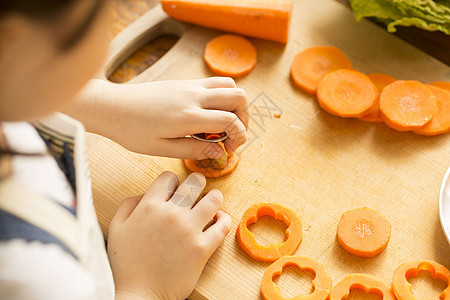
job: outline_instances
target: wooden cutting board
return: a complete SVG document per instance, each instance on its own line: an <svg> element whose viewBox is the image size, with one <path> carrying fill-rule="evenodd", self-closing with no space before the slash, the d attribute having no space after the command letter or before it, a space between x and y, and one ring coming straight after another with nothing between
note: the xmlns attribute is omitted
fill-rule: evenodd
<svg viewBox="0 0 450 300"><path fill-rule="evenodd" d="M233 230L208 263L191 299L258 299L262 275L268 264L254 261L242 252L236 243L235 233L236 227L245 210L255 202L277 202L295 209L301 217L303 225L303 241L295 254L313 258L324 264L335 285L346 275L357 272L377 275L390 286L393 271L401 262L419 259L432 259L450 268L450 248L441 230L438 213L438 194L441 181L450 161L450 134L434 137L426 137L392 130L384 125L334 117L321 110L314 98L298 90L289 79L289 69L293 56L299 51L312 45L334 45L343 50L353 62L355 68L365 73L383 72L400 79L415 79L426 83L437 80L450 80L450 68L369 22L356 23L351 12L334 0L296 0L291 23L289 42L286 46L257 39L251 39L258 52L258 62L252 73L236 81L238 85L247 91L251 117L248 142L240 149L241 161L234 173L226 177L208 181L207 189L218 188L225 194L223 209L233 217ZM126 57L149 40L163 33L172 33L182 36L173 48L156 63L129 83L158 80L204 78L212 75L202 59L205 43L222 32L183 24L166 18L158 6L120 33L112 43L110 55L101 77L106 77ZM189 174L180 160L146 156L133 153L106 139L90 137L89 154L93 184L94 200L102 228L106 234L110 221L123 198L144 192L158 174L165 170L171 170L182 180ZM378 210L388 218L392 225L392 238L386 250L375 258L365 259L347 254L336 241L336 224L344 211L364 206ZM282 241L282 224L265 219L253 227L259 242ZM294 296L300 285L294 278L307 280L291 272L291 276L279 278L283 293ZM433 285L435 294L442 285Z"/></svg>

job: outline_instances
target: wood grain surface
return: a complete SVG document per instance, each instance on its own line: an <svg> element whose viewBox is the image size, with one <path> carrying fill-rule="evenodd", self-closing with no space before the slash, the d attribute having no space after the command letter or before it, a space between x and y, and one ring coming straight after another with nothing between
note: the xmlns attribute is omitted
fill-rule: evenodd
<svg viewBox="0 0 450 300"><path fill-rule="evenodd" d="M159 3L159 0L109 0L109 8L110 14L112 21L111 31L113 38L130 24L141 16L150 9Z"/></svg>
<svg viewBox="0 0 450 300"><path fill-rule="evenodd" d="M295 0L289 43L285 46L257 39L250 39L258 50L258 63L251 73L237 81L238 86L246 90L251 103L249 107L251 118L248 143L240 149L241 162L234 173L223 178L208 181L207 189L218 188L225 194L223 209L233 217L232 231L208 263L190 299L260 299L259 288L263 272L269 264L253 261L237 245L235 234L236 227L245 210L255 202L275 202L291 207L300 214L303 225L303 241L295 254L313 258L324 264L334 284L349 274L358 272L376 275L389 285L395 268L402 262L419 259L432 259L450 268L450 248L440 226L438 212L438 194L441 181L450 162L450 135L427 137L392 130L384 125L334 117L321 110L313 97L298 90L289 79L289 69L293 56L300 50L313 45L334 45L343 50L353 62L355 68L363 72L383 72L402 79L415 79L424 82L439 80L450 80L450 68L368 21L357 24L347 8L333 0L308 1ZM132 153L105 138L90 146L89 153L93 184L94 200L102 228L106 233L109 222L123 198L144 192L158 174L166 170L174 171L182 181L188 174L181 160L146 156ZM352 256L341 248L336 239L336 227L340 217L346 210L367 206L383 213L392 224L392 238L386 250L376 257L368 259ZM221 32L192 26L188 28L171 50L152 66L129 82L141 82L153 80L201 78L213 75L205 65L202 56L205 44ZM290 270L277 279L285 295L311 291L311 273ZM251 228L261 243L283 240L284 224L265 218ZM435 300L443 284L432 280L422 273L414 282L415 290ZM179 61L183 60L183 68L179 68Z"/></svg>

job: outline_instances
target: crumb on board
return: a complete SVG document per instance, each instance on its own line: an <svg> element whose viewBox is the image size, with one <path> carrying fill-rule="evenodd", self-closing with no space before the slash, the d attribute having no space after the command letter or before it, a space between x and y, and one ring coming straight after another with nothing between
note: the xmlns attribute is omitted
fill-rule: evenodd
<svg viewBox="0 0 450 300"><path fill-rule="evenodd" d="M281 114L275 114L273 115L275 118L279 118L277 119L281 118Z"/></svg>
<svg viewBox="0 0 450 300"><path fill-rule="evenodd" d="M296 125L290 124L289 127L292 128L298 129L302 129L302 127Z"/></svg>
<svg viewBox="0 0 450 300"><path fill-rule="evenodd" d="M317 117L319 115L321 111L320 109L311 117L313 118Z"/></svg>
<svg viewBox="0 0 450 300"><path fill-rule="evenodd" d="M261 149L260 153L261 155L264 151L264 147L265 145L263 141L261 144Z"/></svg>

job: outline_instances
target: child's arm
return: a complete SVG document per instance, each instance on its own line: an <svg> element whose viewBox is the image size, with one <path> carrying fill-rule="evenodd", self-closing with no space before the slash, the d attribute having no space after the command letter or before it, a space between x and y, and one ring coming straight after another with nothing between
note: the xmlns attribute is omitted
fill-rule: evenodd
<svg viewBox="0 0 450 300"><path fill-rule="evenodd" d="M192 206L200 195L206 184L205 178L200 173L193 173L179 186L177 177L172 172L163 172L153 183L144 195L130 198L124 200L109 227L108 246L108 252L114 277L116 292L116 299L186 299L193 290L208 259L221 243L230 230L232 221L229 215L219 210L223 200L222 194L216 190L212 190L205 196L192 208ZM203 230L213 218L215 223L203 231Z"/></svg>
<svg viewBox="0 0 450 300"><path fill-rule="evenodd" d="M182 158L203 159L215 154L219 157L223 154L223 150L219 145L201 142L184 136L204 132L218 133L226 131L229 137L225 143L227 152L232 152L246 141L246 129L249 117L247 111L247 99L244 90L237 88L232 78L213 77L208 79L153 82L137 84L115 84L101 80L93 80L86 86L72 106L67 108L65 112L81 121L88 131L100 134L113 140L132 151L153 155Z"/></svg>

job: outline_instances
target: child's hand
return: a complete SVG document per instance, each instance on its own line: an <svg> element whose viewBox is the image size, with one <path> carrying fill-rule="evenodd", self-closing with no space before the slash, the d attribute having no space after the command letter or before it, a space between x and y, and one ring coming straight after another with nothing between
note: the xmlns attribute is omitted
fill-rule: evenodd
<svg viewBox="0 0 450 300"><path fill-rule="evenodd" d="M221 192L213 189L192 208L207 183L204 176L198 173L193 173L179 186L177 176L170 172L163 172L153 183L144 195L130 198L124 200L112 221L109 228L108 252L113 272L116 290L116 299L122 298L141 299L184 299L188 297L194 288L207 261L231 229L231 219L229 215L219 210L223 200ZM214 219L215 223L203 231L206 225Z"/></svg>
<svg viewBox="0 0 450 300"><path fill-rule="evenodd" d="M192 134L205 132L212 133L227 132L229 137L225 142L225 147L229 154L246 141L246 128L248 124L247 99L244 90L237 88L232 78L213 77L208 79L152 82L137 84L114 84L99 80L93 80L87 87L77 103L69 110L69 114L81 120L90 131L103 135L119 143L128 149L136 152L160 156L197 159L212 158L220 158L223 154L223 149L217 144L201 142L184 136Z"/></svg>

